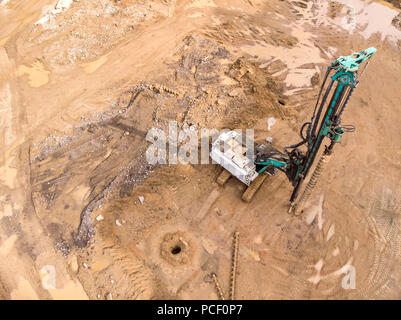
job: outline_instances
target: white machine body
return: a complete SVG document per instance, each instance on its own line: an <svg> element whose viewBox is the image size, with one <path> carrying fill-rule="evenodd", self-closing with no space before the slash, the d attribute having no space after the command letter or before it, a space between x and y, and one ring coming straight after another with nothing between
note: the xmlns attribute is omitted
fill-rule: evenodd
<svg viewBox="0 0 401 320"><path fill-rule="evenodd" d="M213 161L214 161L223 167L239 180L249 186L250 184L258 175L254 161L252 151L252 156L247 156L248 146L255 143L247 137L244 139L241 132L233 131L223 132L213 143L210 153L210 155ZM245 139L249 143L244 143Z"/></svg>

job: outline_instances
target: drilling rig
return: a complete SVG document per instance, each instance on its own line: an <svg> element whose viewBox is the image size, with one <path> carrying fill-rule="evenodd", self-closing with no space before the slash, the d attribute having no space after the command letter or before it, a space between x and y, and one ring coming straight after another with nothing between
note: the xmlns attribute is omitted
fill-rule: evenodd
<svg viewBox="0 0 401 320"><path fill-rule="evenodd" d="M284 147L283 151L278 150L269 142L258 144L248 137L237 131L230 131L222 133L212 144L210 155L213 161L225 168L216 181L222 186L232 175L248 186L241 198L246 202L250 201L267 177L273 176L279 171L285 173L294 188L290 198L290 206L289 211L297 215L301 212L304 204L315 187L322 172L331 157L335 146L341 140L342 134L355 131L355 126L342 124L341 118L352 94L359 82L358 78L362 75L376 50L373 46L369 48L347 56L342 56L336 60L328 67L321 86L311 119L302 125L300 131L301 142ZM314 163L326 137L329 143L325 145L324 150L301 196L297 202L300 190ZM326 85L328 78L330 82Z"/></svg>

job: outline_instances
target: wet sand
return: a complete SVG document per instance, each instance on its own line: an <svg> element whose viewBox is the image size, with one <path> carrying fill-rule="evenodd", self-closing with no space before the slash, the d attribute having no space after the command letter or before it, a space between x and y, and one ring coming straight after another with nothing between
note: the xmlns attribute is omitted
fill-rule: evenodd
<svg viewBox="0 0 401 320"><path fill-rule="evenodd" d="M158 299L218 299L209 274L214 271L220 279L229 279L232 233L237 229L241 234L237 296L241 299L399 299L401 295L400 249L401 149L399 120L401 116L398 77L401 73L400 34L391 24L391 17L400 11L376 1L340 1L332 10L325 0L304 2L220 0L208 1L94 1L73 2L58 11L55 1L23 1L0 2L0 129L0 278L0 297L4 299ZM354 124L358 131L344 135L322 180L321 185L307 204L304 214L298 218L286 214L291 187L284 175L278 175L263 185L250 204L240 201L244 185L232 178L223 188L215 182L221 169L214 165L150 166L146 161L146 132L153 127L167 129L168 121L210 128L254 128L258 142L270 137L278 147L297 142L299 127L310 117L325 68L336 58L372 46L379 51L362 77L344 116L344 123ZM356 289L349 290L342 288L342 279L351 265L356 269ZM168 249L180 245L178 256ZM268 121L273 118L276 122L268 128ZM37 24L48 13L49 19Z"/></svg>

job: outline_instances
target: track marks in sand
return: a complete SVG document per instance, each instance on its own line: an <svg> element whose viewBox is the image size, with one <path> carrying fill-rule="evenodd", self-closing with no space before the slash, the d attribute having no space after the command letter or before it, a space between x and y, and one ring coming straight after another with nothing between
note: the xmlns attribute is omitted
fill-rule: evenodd
<svg viewBox="0 0 401 320"><path fill-rule="evenodd" d="M367 219L369 227L374 243L374 249L371 251L373 255L371 259L371 263L369 273L365 282L364 280L365 285L361 291L362 296L369 298L382 298L392 296L393 286L393 273L399 265L400 250L401 244L401 204L399 194L389 189L385 189L382 193L381 198L373 200Z"/></svg>
<svg viewBox="0 0 401 320"><path fill-rule="evenodd" d="M103 250L104 254L110 256L113 260L113 264L121 271L122 275L121 279L118 281L126 281L127 289L125 299L136 299L140 300L152 298L154 294L153 287L154 289L154 284L152 272L145 266L143 262L136 257L127 250L122 247L115 242L109 239L103 242Z"/></svg>

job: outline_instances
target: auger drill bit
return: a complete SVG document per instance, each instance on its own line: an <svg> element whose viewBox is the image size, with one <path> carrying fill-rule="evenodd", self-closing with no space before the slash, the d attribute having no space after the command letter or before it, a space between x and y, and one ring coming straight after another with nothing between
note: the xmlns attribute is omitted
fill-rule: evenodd
<svg viewBox="0 0 401 320"><path fill-rule="evenodd" d="M289 210L289 213L293 213L294 215L298 215L301 213L306 202L309 198L312 192L318 183L321 175L323 171L330 159L331 155L331 153L327 153L325 152L321 157L306 187L299 200L295 203L291 203Z"/></svg>
<svg viewBox="0 0 401 320"><path fill-rule="evenodd" d="M233 244L232 265L231 272L230 291L230 295L229 299L231 300L235 300L236 283L237 269L238 254L239 246L239 232L235 232L233 238Z"/></svg>
<svg viewBox="0 0 401 320"><path fill-rule="evenodd" d="M211 277L214 283L217 294L220 300L225 300L225 299L220 283L216 274L212 272Z"/></svg>

